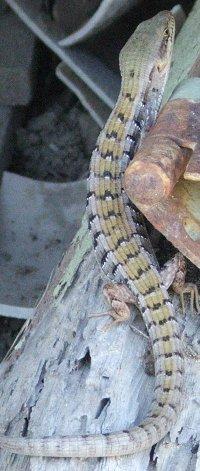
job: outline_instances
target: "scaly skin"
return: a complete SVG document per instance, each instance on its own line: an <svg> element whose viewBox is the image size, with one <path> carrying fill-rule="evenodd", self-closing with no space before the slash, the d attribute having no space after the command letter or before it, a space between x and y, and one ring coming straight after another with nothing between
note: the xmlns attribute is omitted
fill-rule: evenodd
<svg viewBox="0 0 200 471"><path fill-rule="evenodd" d="M98 139L97 146L92 155L89 183L88 204L89 223L97 256L105 273L115 281L124 283L137 297L140 308L152 342L155 364L156 381L155 388L155 398L150 412L142 424L128 431L106 435L98 435L36 439L6 437L0 436L0 446L13 452L28 455L60 457L79 457L83 458L127 455L147 448L158 442L170 429L176 418L180 403L182 386L183 360L177 322L166 290L150 254L146 251L143 230L136 211L126 196L122 187L123 175L129 161L139 144L141 137L155 121L160 104L169 68L174 34L174 21L171 13L164 11L140 25L122 50L120 56L120 67L122 75L122 86L117 103Z"/></svg>

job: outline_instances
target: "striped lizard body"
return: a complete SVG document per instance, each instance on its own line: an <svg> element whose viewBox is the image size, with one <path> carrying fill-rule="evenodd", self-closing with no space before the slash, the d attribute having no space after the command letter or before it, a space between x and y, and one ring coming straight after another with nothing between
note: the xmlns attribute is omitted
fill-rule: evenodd
<svg viewBox="0 0 200 471"><path fill-rule="evenodd" d="M154 404L146 420L136 428L127 432L132 443L127 446L126 454L153 445L168 432L175 419L181 397L183 366L183 358L178 326L168 294L162 282L152 255L147 249L143 225L136 209L125 194L123 187L123 175L143 136L154 123L158 113L169 69L174 35L174 21L170 12L161 12L152 19L141 24L122 50L120 56L120 66L122 77L122 85L118 101L99 138L91 160L88 201L89 225L93 239L93 243L97 257L105 274L116 282L125 283L137 298L152 343L155 362L155 371L156 379ZM119 442L114 454L121 454Z"/></svg>
<svg viewBox="0 0 200 471"><path fill-rule="evenodd" d="M88 204L89 224L96 253L104 272L115 281L123 283L137 296L140 308L152 342L155 364L156 383L155 388L155 398L150 412L142 424L130 430L106 435L94 435L37 439L5 437L0 436L0 447L6 448L13 452L30 455L60 457L79 457L83 458L127 455L148 448L160 440L170 429L176 418L181 398L183 362L177 322L175 318L173 309L152 257L145 248L142 227L136 211L123 190L123 174L143 135L155 121L160 105L167 76L169 70L174 33L174 20L171 13L164 11L139 26L120 53L120 66L122 77L122 86L117 103L97 141L97 146L92 155L89 181Z"/></svg>

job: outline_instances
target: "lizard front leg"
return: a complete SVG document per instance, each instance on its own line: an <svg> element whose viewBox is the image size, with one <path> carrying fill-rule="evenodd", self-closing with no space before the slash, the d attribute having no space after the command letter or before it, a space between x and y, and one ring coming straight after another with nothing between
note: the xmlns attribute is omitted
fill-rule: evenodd
<svg viewBox="0 0 200 471"><path fill-rule="evenodd" d="M126 321L130 319L130 315L131 315L129 306L134 304L138 307L137 297L131 292L127 286L121 283L106 283L103 288L103 293L106 299L111 307L111 309L105 313L101 313L89 317L100 317L110 315L114 320L114 322L110 323L106 326L106 330L115 324L121 323Z"/></svg>
<svg viewBox="0 0 200 471"><path fill-rule="evenodd" d="M104 330L107 330L115 324L124 322L130 319L131 314L129 305L135 305L140 311L140 307L137 296L134 295L126 285L118 283L107 283L103 289L103 293L112 308L109 312L97 315L100 316L105 315L110 315L114 320L114 322L109 323ZM129 324L130 328L139 335L143 337L149 341L148 335L144 333L144 332L137 328L133 324Z"/></svg>
<svg viewBox="0 0 200 471"><path fill-rule="evenodd" d="M130 319L130 310L129 305L133 304L138 305L137 297L133 295L133 294L126 285L118 283L113 284L108 282L103 289L103 293L105 297L113 309L109 313L113 318L115 324L123 322Z"/></svg>

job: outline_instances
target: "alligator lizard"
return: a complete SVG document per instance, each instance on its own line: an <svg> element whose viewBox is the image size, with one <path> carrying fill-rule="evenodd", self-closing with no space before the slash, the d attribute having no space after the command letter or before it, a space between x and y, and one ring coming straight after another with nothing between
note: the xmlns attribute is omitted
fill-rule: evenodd
<svg viewBox="0 0 200 471"><path fill-rule="evenodd" d="M170 429L176 419L180 403L182 387L183 360L178 325L167 292L151 256L145 248L143 230L136 211L123 190L123 174L141 139L155 121L160 105L169 69L174 35L174 20L171 13L164 11L139 25L120 53L120 67L122 78L122 86L116 105L98 139L96 147L92 155L89 181L88 208L89 224L97 257L100 261L103 271L116 282L123 283L136 297L152 343L155 362L155 396L151 410L145 420L137 427L121 432L104 435L73 436L31 439L0 436L0 446L13 452L28 455L59 457L79 457L83 458L127 455L147 448L158 442Z"/></svg>

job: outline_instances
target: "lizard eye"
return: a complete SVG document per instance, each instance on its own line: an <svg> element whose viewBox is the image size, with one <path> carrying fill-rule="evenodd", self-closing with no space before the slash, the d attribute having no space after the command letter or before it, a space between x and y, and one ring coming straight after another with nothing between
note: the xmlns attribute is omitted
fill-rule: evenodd
<svg viewBox="0 0 200 471"><path fill-rule="evenodd" d="M170 32L168 28L167 28L164 30L162 42L160 50L161 56L165 53L166 47L168 46L168 42L170 37Z"/></svg>
<svg viewBox="0 0 200 471"><path fill-rule="evenodd" d="M163 43L166 45L167 45L169 37L170 37L170 33L168 28L167 27L164 31L163 39Z"/></svg>

